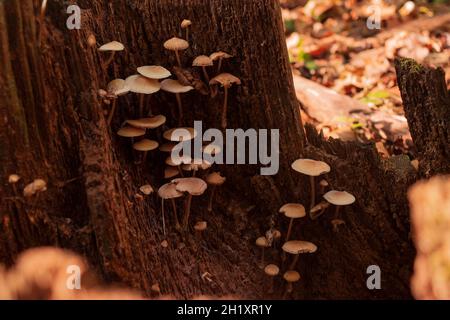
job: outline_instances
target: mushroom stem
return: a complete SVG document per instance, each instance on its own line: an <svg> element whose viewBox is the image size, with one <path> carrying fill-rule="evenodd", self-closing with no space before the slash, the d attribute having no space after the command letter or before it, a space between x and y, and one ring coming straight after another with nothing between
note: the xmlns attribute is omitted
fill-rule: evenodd
<svg viewBox="0 0 450 320"><path fill-rule="evenodd" d="M215 193L216 186L212 186L211 191L208 207L208 212L212 212L213 201Z"/></svg>
<svg viewBox="0 0 450 320"><path fill-rule="evenodd" d="M161 205L162 218L163 232L164 236L166 235L165 226L164 208L164 199L162 199L162 207Z"/></svg>
<svg viewBox="0 0 450 320"><path fill-rule="evenodd" d="M225 90L224 97L224 101L222 113L221 125L224 130L227 126L227 113L228 95L228 89L225 85L224 90Z"/></svg>
<svg viewBox="0 0 450 320"><path fill-rule="evenodd" d="M204 76L207 82L208 84L210 80L210 79L205 66L202 67L202 68Z"/></svg>
<svg viewBox="0 0 450 320"><path fill-rule="evenodd" d="M294 270L297 263L299 259L299 254L296 254L294 258L294 259L290 265L288 269L290 270Z"/></svg>
<svg viewBox="0 0 450 320"><path fill-rule="evenodd" d="M315 189L314 180L314 176L310 176L311 192L310 209L310 210L314 207L315 203Z"/></svg>
<svg viewBox="0 0 450 320"><path fill-rule="evenodd" d="M187 27L186 30L186 41L190 40L189 39L189 27Z"/></svg>
<svg viewBox="0 0 450 320"><path fill-rule="evenodd" d="M147 158L147 156L148 152L146 151L145 151L143 156L142 163L144 164Z"/></svg>
<svg viewBox="0 0 450 320"><path fill-rule="evenodd" d="M269 289L268 293L271 294L274 292L274 278L272 275L270 282Z"/></svg>
<svg viewBox="0 0 450 320"><path fill-rule="evenodd" d="M176 203L175 204L175 199L171 199L173 209L174 219L175 217L176 229L178 230L182 229L181 228L178 217Z"/></svg>
<svg viewBox="0 0 450 320"><path fill-rule="evenodd" d="M179 119L178 124L180 128L183 122L183 110L182 106L181 95L178 93L176 93L176 97L179 111Z"/></svg>
<svg viewBox="0 0 450 320"><path fill-rule="evenodd" d="M47 5L47 0L43 0L41 6L40 14L39 19L39 26L38 43L40 44L42 37L43 27L43 23L46 11Z"/></svg>
<svg viewBox="0 0 450 320"><path fill-rule="evenodd" d="M181 164L178 166L178 170L181 177L184 177L183 170L182 172Z"/></svg>
<svg viewBox="0 0 450 320"><path fill-rule="evenodd" d="M191 207L192 197L193 196L189 194L186 201L185 212L183 220L183 227L186 229L188 225L190 213Z"/></svg>
<svg viewBox="0 0 450 320"><path fill-rule="evenodd" d="M107 61L103 63L103 69L106 69L113 60L115 56L115 51L112 51L110 55L110 56Z"/></svg>
<svg viewBox="0 0 450 320"><path fill-rule="evenodd" d="M139 117L141 118L143 117L144 109L145 96L144 94L140 94L139 105Z"/></svg>
<svg viewBox="0 0 450 320"><path fill-rule="evenodd" d="M178 64L181 69L182 66L180 56L178 50L176 50L175 53L177 61Z"/></svg>
<svg viewBox="0 0 450 320"><path fill-rule="evenodd" d="M291 282L288 282L286 290L284 296L283 294L283 299L285 299L293 290L293 286Z"/></svg>
<svg viewBox="0 0 450 320"><path fill-rule="evenodd" d="M264 263L265 257L265 249L266 248L262 247L262 251L261 258L260 267L261 269L264 268L264 264L266 263Z"/></svg>
<svg viewBox="0 0 450 320"><path fill-rule="evenodd" d="M113 99L112 106L110 113L107 120L108 125L110 125L112 121L116 108L117 103L117 99Z"/></svg>
<svg viewBox="0 0 450 320"><path fill-rule="evenodd" d="M290 221L286 237L286 243L289 240L292 230L293 223L294 219L292 218L291 217Z"/></svg>
<svg viewBox="0 0 450 320"><path fill-rule="evenodd" d="M339 219L340 217L340 206L338 206L336 205L335 215L335 219Z"/></svg>
<svg viewBox="0 0 450 320"><path fill-rule="evenodd" d="M218 68L217 69L217 73L220 73L222 65L222 60L224 59L220 58L219 59Z"/></svg>

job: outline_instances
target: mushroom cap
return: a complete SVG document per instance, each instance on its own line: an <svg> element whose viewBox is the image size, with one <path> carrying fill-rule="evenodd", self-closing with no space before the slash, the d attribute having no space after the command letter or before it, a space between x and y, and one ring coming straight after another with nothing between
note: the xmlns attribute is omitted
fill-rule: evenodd
<svg viewBox="0 0 450 320"><path fill-rule="evenodd" d="M224 87L229 88L234 84L240 85L241 84L241 80L235 76L229 73L222 73L211 79L210 84L210 85L214 85L219 84L223 86Z"/></svg>
<svg viewBox="0 0 450 320"><path fill-rule="evenodd" d="M192 171L205 170L209 169L212 165L211 163L205 160L199 159L194 159L188 164L183 164L182 166L182 170L187 171Z"/></svg>
<svg viewBox="0 0 450 320"><path fill-rule="evenodd" d="M209 57L204 55L200 55L193 60L192 66L197 67L201 67L212 66L214 65L213 60Z"/></svg>
<svg viewBox="0 0 450 320"><path fill-rule="evenodd" d="M20 176L16 174L12 174L10 175L9 175L8 179L8 183L13 184L17 183L20 179Z"/></svg>
<svg viewBox="0 0 450 320"><path fill-rule="evenodd" d="M179 192L176 188L175 184L171 183L167 183L160 187L158 191L158 195L163 199L173 199L178 198L183 196L183 193Z"/></svg>
<svg viewBox="0 0 450 320"><path fill-rule="evenodd" d="M121 79L115 79L108 83L107 88L107 95L118 96L120 96L128 93L130 90L125 80Z"/></svg>
<svg viewBox="0 0 450 320"><path fill-rule="evenodd" d="M125 80L131 92L142 94L151 94L157 92L161 89L161 84L156 80L147 78L143 76L139 75L133 75L131 76L130 76Z"/></svg>
<svg viewBox="0 0 450 320"><path fill-rule="evenodd" d="M173 37L165 42L163 46L164 46L165 49L173 51L185 50L186 49L189 47L189 43L186 40L175 37Z"/></svg>
<svg viewBox="0 0 450 320"><path fill-rule="evenodd" d="M35 179L33 182L25 186L23 193L25 197L29 197L34 195L39 192L42 192L47 190L47 184L45 180L41 179Z"/></svg>
<svg viewBox="0 0 450 320"><path fill-rule="evenodd" d="M203 231L207 229L207 222L205 221L201 221L197 222L194 226L194 230L199 231Z"/></svg>
<svg viewBox="0 0 450 320"><path fill-rule="evenodd" d="M158 115L156 116L147 118L143 118L134 120L127 120L126 123L136 128L145 129L154 129L159 127L166 123L166 117L162 115Z"/></svg>
<svg viewBox="0 0 450 320"><path fill-rule="evenodd" d="M164 173L164 179L170 179L175 177L179 175L179 170L176 168L172 166L169 166L165 168Z"/></svg>
<svg viewBox="0 0 450 320"><path fill-rule="evenodd" d="M320 211L329 207L330 203L325 201L324 201L322 202L321 202L316 205L312 208L311 207L310 213L314 213Z"/></svg>
<svg viewBox="0 0 450 320"><path fill-rule="evenodd" d="M306 212L304 206L300 204L294 203L290 203L283 205L279 210L280 213L284 213L285 216L289 218L301 218L306 216Z"/></svg>
<svg viewBox="0 0 450 320"><path fill-rule="evenodd" d="M129 126L125 126L120 129L119 130L117 133L119 136L124 137L130 138L137 137L145 135L145 130Z"/></svg>
<svg viewBox="0 0 450 320"><path fill-rule="evenodd" d="M194 89L194 87L190 86L185 86L181 84L178 80L168 79L167 79L161 82L161 89L168 92L173 93L185 93L190 91Z"/></svg>
<svg viewBox="0 0 450 320"><path fill-rule="evenodd" d="M124 45L121 43L117 41L113 41L108 43L107 43L98 48L98 51L123 51L124 49Z"/></svg>
<svg viewBox="0 0 450 320"><path fill-rule="evenodd" d="M147 184L148 185L144 185L139 188L140 191L145 195L149 195L153 193L154 191L153 187L151 185Z"/></svg>
<svg viewBox="0 0 450 320"><path fill-rule="evenodd" d="M324 179L322 179L319 183L320 186L325 187L329 186L329 183Z"/></svg>
<svg viewBox="0 0 450 320"><path fill-rule="evenodd" d="M274 264L268 264L264 269L265 274L272 277L278 275L280 270L278 266Z"/></svg>
<svg viewBox="0 0 450 320"><path fill-rule="evenodd" d="M269 242L265 236L261 236L256 239L255 244L259 247L268 247L270 246Z"/></svg>
<svg viewBox="0 0 450 320"><path fill-rule="evenodd" d="M335 205L342 206L353 204L356 200L354 196L351 194L345 191L340 191L332 190L323 195L324 199L328 201L330 203Z"/></svg>
<svg viewBox="0 0 450 320"><path fill-rule="evenodd" d="M184 19L181 23L181 28L185 29L186 28L190 26L191 24L192 26L192 22L190 20L186 19Z"/></svg>
<svg viewBox="0 0 450 320"><path fill-rule="evenodd" d="M211 60L215 61L219 59L225 59L232 58L233 56L227 53L222 51L218 51L213 53L209 56Z"/></svg>
<svg viewBox="0 0 450 320"><path fill-rule="evenodd" d="M154 79L163 79L167 78L171 76L171 72L165 68L161 66L153 65L149 65L151 66L142 66L137 68L137 72L141 75L147 78Z"/></svg>
<svg viewBox="0 0 450 320"><path fill-rule="evenodd" d="M222 148L220 146L212 144L208 144L208 145L202 147L202 150L204 154L215 155L220 154L222 152Z"/></svg>
<svg viewBox="0 0 450 320"><path fill-rule="evenodd" d="M301 278L300 274L297 271L293 270L289 270L284 273L283 278L288 282L296 282L300 280Z"/></svg>
<svg viewBox="0 0 450 320"><path fill-rule="evenodd" d="M291 167L296 171L309 176L318 176L322 174L330 172L331 168L330 167L327 163L310 159L299 159L292 163Z"/></svg>
<svg viewBox="0 0 450 320"><path fill-rule="evenodd" d="M133 144L133 149L144 152L151 151L157 149L159 145L158 142L151 140L147 139L143 139L143 140L137 142Z"/></svg>
<svg viewBox="0 0 450 320"><path fill-rule="evenodd" d="M206 177L206 182L211 185L218 186L222 185L225 183L226 179L224 176L223 178L219 172L213 172Z"/></svg>
<svg viewBox="0 0 450 320"><path fill-rule="evenodd" d="M169 142L167 143L163 143L165 144L160 145L159 149L161 152L165 152L169 153L173 151L173 150L178 144L179 143Z"/></svg>
<svg viewBox="0 0 450 320"><path fill-rule="evenodd" d="M176 190L189 193L190 195L199 196L203 194L207 188L207 185L205 181L199 178L191 177L187 178L180 178L172 180L172 181L176 186Z"/></svg>
<svg viewBox="0 0 450 320"><path fill-rule="evenodd" d="M163 133L163 137L167 140L174 142L178 142L187 141L194 139L197 135L196 129L187 127L182 127L180 128L175 128L168 130Z"/></svg>
<svg viewBox="0 0 450 320"><path fill-rule="evenodd" d="M288 253L296 255L296 254L309 253L313 253L317 250L317 246L311 242L306 241L292 240L287 242L282 246L283 251L287 252Z"/></svg>
<svg viewBox="0 0 450 320"><path fill-rule="evenodd" d="M165 163L169 166L173 166L171 167L178 166L184 164L188 164L192 161L191 157L187 156L178 156L176 157L170 156L166 159Z"/></svg>

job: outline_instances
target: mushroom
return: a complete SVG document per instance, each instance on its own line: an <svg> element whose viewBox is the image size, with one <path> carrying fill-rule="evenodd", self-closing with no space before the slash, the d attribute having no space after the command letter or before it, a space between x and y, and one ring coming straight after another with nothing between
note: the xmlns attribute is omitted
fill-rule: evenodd
<svg viewBox="0 0 450 320"><path fill-rule="evenodd" d="M193 23L189 20L185 19L181 22L181 28L186 30L185 34L186 40L187 42L189 39L189 28L192 24Z"/></svg>
<svg viewBox="0 0 450 320"><path fill-rule="evenodd" d="M19 175L15 174L10 174L8 178L8 183L12 185L13 190L15 197L17 194L17 188L16 186L17 182L22 178Z"/></svg>
<svg viewBox="0 0 450 320"><path fill-rule="evenodd" d="M130 89L127 85L125 80L121 79L115 79L108 83L106 92L106 97L113 100L112 105L112 107L107 120L108 125L110 125L115 112L117 103L117 99L119 96L127 94L130 90ZM105 94L102 91L101 94Z"/></svg>
<svg viewBox="0 0 450 320"><path fill-rule="evenodd" d="M213 53L210 55L210 59L213 61L219 60L218 66L217 69L217 73L220 73L222 65L223 59L228 59L233 57L233 56L225 52L220 51L218 52Z"/></svg>
<svg viewBox="0 0 450 320"><path fill-rule="evenodd" d="M125 80L131 92L135 93L140 94L139 111L139 117L142 117L143 115L144 104L145 96L157 92L161 89L161 85L158 81L154 79L150 79L140 75L132 75Z"/></svg>
<svg viewBox="0 0 450 320"><path fill-rule="evenodd" d="M228 73L222 73L215 77L210 81L210 85L216 85L218 84L224 87L225 92L224 93L224 101L221 120L221 125L223 129L225 129L227 125L227 117L228 95L228 91L231 87L233 84L240 85L242 81L238 78Z"/></svg>
<svg viewBox="0 0 450 320"><path fill-rule="evenodd" d="M88 46L92 48L96 46L97 42L96 38L94 34L90 34L87 38L87 42Z"/></svg>
<svg viewBox="0 0 450 320"><path fill-rule="evenodd" d="M161 89L167 92L174 93L176 96L179 113L179 118L178 125L181 126L183 122L183 110L181 97L181 93L185 93L190 91L194 89L194 87L190 86L186 86L182 85L179 81L171 79L167 79L161 82Z"/></svg>
<svg viewBox="0 0 450 320"><path fill-rule="evenodd" d="M181 128L176 128L170 129L166 131L163 133L163 137L167 140L174 142L179 142L188 141L194 139L197 135L197 133L195 129L190 127L179 127ZM176 135L174 134L177 133Z"/></svg>
<svg viewBox="0 0 450 320"><path fill-rule="evenodd" d="M331 221L332 227L333 225L333 230L334 232L338 232L339 228L340 225L344 225L345 223L346 222L340 219L334 219Z"/></svg>
<svg viewBox="0 0 450 320"><path fill-rule="evenodd" d="M300 275L297 271L291 270L289 270L284 273L283 277L287 282L287 286L285 296L286 296L292 293L293 289L293 283L297 282L301 279Z"/></svg>
<svg viewBox="0 0 450 320"><path fill-rule="evenodd" d="M218 172L213 172L206 177L206 182L210 185L212 186L208 206L208 211L211 212L212 210L213 201L215 193L216 187L224 184L226 180L226 178L221 176L222 175Z"/></svg>
<svg viewBox="0 0 450 320"><path fill-rule="evenodd" d="M137 72L141 75L147 78L157 80L163 79L167 78L171 76L171 72L165 68L161 66L153 65L149 65L151 66L142 66L137 68Z"/></svg>
<svg viewBox="0 0 450 320"><path fill-rule="evenodd" d="M290 270L295 268L295 266L297 263L299 258L299 254L308 253L313 253L317 251L317 246L314 244L310 242L306 241L293 240L291 241L286 241L282 247L283 251L290 254L295 255L295 257L288 269Z"/></svg>
<svg viewBox="0 0 450 320"><path fill-rule="evenodd" d="M329 202L325 201L323 201L313 207L310 211L310 218L313 220L315 220L321 216L329 206L330 205Z"/></svg>
<svg viewBox="0 0 450 320"><path fill-rule="evenodd" d="M153 187L151 185L147 184L142 186L138 189L145 195L151 195L154 191Z"/></svg>
<svg viewBox="0 0 450 320"><path fill-rule="evenodd" d="M268 264L264 269L265 274L271 278L270 282L269 293L269 294L273 293L274 289L274 277L278 275L280 270L278 266L274 264Z"/></svg>
<svg viewBox="0 0 450 320"><path fill-rule="evenodd" d="M205 160L201 159L193 159L190 163L186 164L184 164L181 166L182 170L187 171L191 171L193 172L192 175L194 177L196 176L196 172L200 170L205 170L209 169L212 165L212 164Z"/></svg>
<svg viewBox="0 0 450 320"><path fill-rule="evenodd" d="M173 167L177 167L178 169L178 171L182 178L183 177L184 177L181 166L184 164L188 164L191 163L192 160L190 156L179 156L173 157L172 155L165 159L165 161L166 165Z"/></svg>
<svg viewBox="0 0 450 320"><path fill-rule="evenodd" d="M164 208L164 200L171 200L173 208L173 212L175 220L177 230L180 230L181 228L178 218L176 204L174 199L179 198L183 196L183 193L180 192L176 190L176 188L175 184L171 183L166 183L168 184L165 184L159 188L158 193L159 197L161 197L162 201L162 216L164 236L165 234L165 229Z"/></svg>
<svg viewBox="0 0 450 320"><path fill-rule="evenodd" d="M162 115L157 115L157 116L132 120L126 120L126 123L132 126L133 127L141 129L155 129L163 125L166 121L166 117Z"/></svg>
<svg viewBox="0 0 450 320"><path fill-rule="evenodd" d="M178 143L170 142L169 143L165 143L160 145L159 149L161 152L170 153L172 152L174 148L178 145Z"/></svg>
<svg viewBox="0 0 450 320"><path fill-rule="evenodd" d="M145 163L146 158L149 150L150 151L157 149L159 145L158 142L152 140L146 139L144 139L140 141L133 144L133 149L137 150L138 151L144 152L143 158L142 159L142 163Z"/></svg>
<svg viewBox="0 0 450 320"><path fill-rule="evenodd" d="M294 219L305 217L306 214L304 206L300 204L294 203L290 203L283 205L279 210L279 212L284 214L286 217L290 218L290 221L286 237L286 241L288 241L290 237L292 230L293 223Z"/></svg>
<svg viewBox="0 0 450 320"><path fill-rule="evenodd" d="M323 194L325 190L325 188L329 186L329 183L324 179L322 179L319 183L320 187L320 191L322 195Z"/></svg>
<svg viewBox="0 0 450 320"><path fill-rule="evenodd" d="M207 228L207 222L205 221L199 221L194 225L194 229L197 233L199 237L200 239L201 237L201 233L205 231Z"/></svg>
<svg viewBox="0 0 450 320"><path fill-rule="evenodd" d="M207 183L202 179L190 177L192 178L180 178L172 180L176 187L177 191L185 193L187 192L188 194L186 202L184 218L183 219L183 225L185 229L188 225L191 207L192 197L195 196L199 196L203 194L207 188Z"/></svg>
<svg viewBox="0 0 450 320"><path fill-rule="evenodd" d="M208 84L210 80L210 79L208 74L206 70L206 66L207 67L213 66L213 62L211 58L207 56L203 55L199 55L201 56L196 57L193 62L192 65L194 67L201 67L203 71L204 76L207 82Z"/></svg>
<svg viewBox="0 0 450 320"><path fill-rule="evenodd" d="M189 47L189 43L185 40L175 37L173 37L165 42L164 44L164 48L171 51L174 51L176 56L177 62L180 68L182 66L179 51L185 50Z"/></svg>
<svg viewBox="0 0 450 320"><path fill-rule="evenodd" d="M345 191L340 191L332 190L328 192L323 196L325 200L326 200L330 203L336 206L335 217L335 219L340 219L339 211L341 206L349 205L354 203L356 201L355 197L351 194Z"/></svg>
<svg viewBox="0 0 450 320"><path fill-rule="evenodd" d="M113 41L103 45L98 48L98 51L103 52L111 52L110 56L106 62L102 64L103 69L106 69L113 60L116 53L116 52L123 51L125 46L121 43L117 41Z"/></svg>
<svg viewBox="0 0 450 320"><path fill-rule="evenodd" d="M282 235L280 231L276 229L272 228L267 231L266 230L266 235L265 235L267 239L272 246L272 243L275 248L277 245L278 240L280 239Z"/></svg>
<svg viewBox="0 0 450 320"><path fill-rule="evenodd" d="M179 175L179 170L176 168L169 166L167 166L164 171L164 179L171 179Z"/></svg>
<svg viewBox="0 0 450 320"><path fill-rule="evenodd" d="M43 192L47 190L47 182L42 179L35 179L33 182L25 186L23 193L24 197L30 197L36 194Z"/></svg>
<svg viewBox="0 0 450 320"><path fill-rule="evenodd" d="M331 169L329 165L325 162L308 159L298 159L291 165L292 169L298 172L310 176L311 194L310 209L314 208L315 202L315 190L314 177L326 173L330 172Z"/></svg>
<svg viewBox="0 0 450 320"><path fill-rule="evenodd" d="M270 244L265 236L261 236L256 239L255 243L257 246L262 248L261 259L260 267L261 269L264 268L265 263L264 262L265 248L270 247Z"/></svg>
<svg viewBox="0 0 450 320"><path fill-rule="evenodd" d="M139 137L145 135L145 130L143 129L133 127L129 126L125 126L118 130L117 134L122 137L131 138Z"/></svg>

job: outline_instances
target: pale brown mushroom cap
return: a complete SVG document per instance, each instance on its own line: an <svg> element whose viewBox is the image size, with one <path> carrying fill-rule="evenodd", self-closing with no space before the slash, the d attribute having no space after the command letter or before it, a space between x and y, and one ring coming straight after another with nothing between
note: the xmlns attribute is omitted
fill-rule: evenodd
<svg viewBox="0 0 450 320"><path fill-rule="evenodd" d="M149 195L153 193L154 191L153 187L151 185L147 184L148 185L144 185L139 188L140 191L145 195Z"/></svg>
<svg viewBox="0 0 450 320"><path fill-rule="evenodd" d="M113 41L108 43L107 43L98 48L98 51L123 51L124 49L124 45L121 43L117 41Z"/></svg>
<svg viewBox="0 0 450 320"><path fill-rule="evenodd" d="M131 76L130 76L125 80L127 85L130 89L131 92L142 94L152 94L158 92L161 88L161 84L156 80L147 78L143 76L139 75L133 75Z"/></svg>
<svg viewBox="0 0 450 320"><path fill-rule="evenodd" d="M161 66L153 65L149 66L142 66L137 68L137 72L141 75L145 77L150 79L154 79L158 80L159 79L163 79L167 78L171 76L171 72L165 68Z"/></svg>
<svg viewBox="0 0 450 320"><path fill-rule="evenodd" d="M214 85L219 84L223 86L224 87L229 88L234 84L239 85L241 84L241 80L235 76L231 74L227 73L222 73L211 79L210 84L210 85Z"/></svg>
<svg viewBox="0 0 450 320"><path fill-rule="evenodd" d="M292 254L313 253L317 250L317 246L311 242L307 241L292 240L287 242L282 246L283 251Z"/></svg>
<svg viewBox="0 0 450 320"><path fill-rule="evenodd" d="M169 166L173 166L171 167L178 166L184 164L188 164L192 161L191 157L187 156L178 156L176 157L170 156L166 159L165 163Z"/></svg>
<svg viewBox="0 0 450 320"><path fill-rule="evenodd" d="M335 205L342 206L353 204L356 200L356 198L351 194L345 191L340 191L332 190L323 195L324 199L328 201L330 203Z"/></svg>
<svg viewBox="0 0 450 320"><path fill-rule="evenodd" d="M168 50L174 51L178 51L187 49L189 47L189 43L186 40L175 37L173 37L165 42L164 44L164 48Z"/></svg>
<svg viewBox="0 0 450 320"><path fill-rule="evenodd" d="M300 274L297 271L291 270L284 272L283 278L288 282L290 282L290 283L299 281L301 278Z"/></svg>
<svg viewBox="0 0 450 320"><path fill-rule="evenodd" d="M159 149L161 152L165 152L168 153L172 152L174 148L178 145L178 143L172 142L167 142L169 143L165 143L161 145L160 145Z"/></svg>
<svg viewBox="0 0 450 320"><path fill-rule="evenodd" d="M327 163L310 159L298 159L291 165L292 169L293 169L298 172L309 176L318 176L322 174L330 172L331 168L330 167Z"/></svg>
<svg viewBox="0 0 450 320"><path fill-rule="evenodd" d="M194 159L190 162L192 163L184 164L182 166L182 170L187 171L192 171L205 170L209 169L212 165L212 164L205 160L199 159Z"/></svg>
<svg viewBox="0 0 450 320"><path fill-rule="evenodd" d="M192 66L197 67L202 67L213 66L213 60L209 57L204 55L200 55L193 60Z"/></svg>
<svg viewBox="0 0 450 320"><path fill-rule="evenodd" d="M158 142L151 140L147 139L143 139L143 140L137 142L133 144L133 147L135 150L144 152L151 151L157 149L159 145Z"/></svg>
<svg viewBox="0 0 450 320"><path fill-rule="evenodd" d="M191 86L185 86L182 84L177 80L170 79L166 79L161 82L161 89L164 91L172 93L185 93L195 89Z"/></svg>
<svg viewBox="0 0 450 320"><path fill-rule="evenodd" d="M126 83L126 81L122 79L115 79L108 83L107 88L107 95L114 96L120 96L126 94L130 91L130 89Z"/></svg>
<svg viewBox="0 0 450 320"><path fill-rule="evenodd" d="M226 178L222 176L221 175L219 172L213 172L206 177L206 182L211 185L218 186L225 184Z"/></svg>
<svg viewBox="0 0 450 320"><path fill-rule="evenodd" d="M133 127L129 126L125 126L118 130L117 134L122 137L132 138L141 136L145 135L145 130L143 129Z"/></svg>
<svg viewBox="0 0 450 320"><path fill-rule="evenodd" d="M274 264L268 264L264 269L265 274L273 277L278 275L280 270L278 266Z"/></svg>
<svg viewBox="0 0 450 320"><path fill-rule="evenodd" d="M201 221L197 222L194 226L194 230L199 231L205 231L207 228L207 222L205 221Z"/></svg>
<svg viewBox="0 0 450 320"><path fill-rule="evenodd" d="M127 120L126 123L136 128L145 129L154 129L159 127L166 123L166 117L162 115L158 115L156 116L147 118L143 118L134 120Z"/></svg>
<svg viewBox="0 0 450 320"><path fill-rule="evenodd" d="M280 213L283 213L286 217L295 219L297 218L301 218L306 216L306 212L304 206L300 204L294 203L290 203L283 205L279 210Z"/></svg>
<svg viewBox="0 0 450 320"><path fill-rule="evenodd" d="M169 166L165 168L164 173L164 179L170 179L175 177L179 175L179 170L176 168L172 166Z"/></svg>
<svg viewBox="0 0 450 320"><path fill-rule="evenodd" d="M183 196L183 193L178 191L176 188L175 184L171 183L167 183L160 187L158 191L158 195L163 199L173 199L178 198Z"/></svg>
<svg viewBox="0 0 450 320"><path fill-rule="evenodd" d="M35 179L33 182L25 186L23 193L25 197L29 197L34 195L37 193L42 192L47 190L47 184L45 180L41 179Z"/></svg>
<svg viewBox="0 0 450 320"><path fill-rule="evenodd" d="M221 51L217 52L212 53L210 56L209 56L212 61L215 61L219 59L228 59L233 57L233 56L225 52Z"/></svg>
<svg viewBox="0 0 450 320"><path fill-rule="evenodd" d="M10 174L12 175L9 175L8 179L8 183L13 184L17 183L20 179L21 179L19 175L15 174Z"/></svg>
<svg viewBox="0 0 450 320"><path fill-rule="evenodd" d="M255 244L259 247L269 247L270 245L270 244L265 236L261 236L256 239Z"/></svg>
<svg viewBox="0 0 450 320"><path fill-rule="evenodd" d="M187 141L194 139L197 135L196 129L187 127L182 127L180 128L175 128L168 130L163 133L163 137L167 140L174 142L178 142Z"/></svg>
<svg viewBox="0 0 450 320"><path fill-rule="evenodd" d="M193 24L192 23L190 20L186 19L184 19L181 23L181 28L183 29L185 29Z"/></svg>
<svg viewBox="0 0 450 320"><path fill-rule="evenodd" d="M319 184L321 187L325 187L329 186L329 183L324 179L322 179L319 183Z"/></svg>
<svg viewBox="0 0 450 320"><path fill-rule="evenodd" d="M191 178L180 178L172 180L172 184L173 183L176 185L176 189L181 192L186 192L190 194L190 195L199 196L203 194L206 190L207 189L207 185L205 181L199 178L189 177Z"/></svg>

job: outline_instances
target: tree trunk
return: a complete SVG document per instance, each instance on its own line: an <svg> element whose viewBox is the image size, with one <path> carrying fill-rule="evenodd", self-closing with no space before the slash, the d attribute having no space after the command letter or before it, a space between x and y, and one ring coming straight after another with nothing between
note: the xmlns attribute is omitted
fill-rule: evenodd
<svg viewBox="0 0 450 320"><path fill-rule="evenodd" d="M413 140L418 152L419 167L422 177L429 177L435 174L441 174L450 172L450 96L446 85L445 74L442 68L428 68L420 65L411 59L399 59L395 63L398 79L398 84L401 90L404 107Z"/></svg>
<svg viewBox="0 0 450 320"><path fill-rule="evenodd" d="M318 252L301 260L302 283L294 289L294 298L409 298L408 279L411 271L412 251L408 238L408 216L405 193L415 174L402 158L381 162L373 146L335 141L325 142L310 128L308 132L309 145L305 148L305 140L288 60L278 0L238 0L104 1L100 0L78 1L82 9L82 29L73 31L66 29L64 2L50 2L42 29L42 42L38 43L39 26L36 17L41 1L0 1L0 81L2 106L0 110L1 173L4 178L15 172L23 178L16 187L19 191L36 177L48 181L48 190L37 198L25 199L8 184L0 183L1 211L0 259L10 265L19 252L29 247L51 245L69 248L86 255L108 281L118 281L150 294L152 284L159 283L162 293L184 298L199 294L232 294L246 298L267 298L265 291L268 280L258 268L259 252L253 242L275 222L278 229L286 230L288 222L278 216L278 208L286 202L300 201L308 207L309 191L308 178L290 170L291 162L302 155L325 160L334 168L328 177L333 188L345 188L359 199L355 205L342 210L346 224L337 234L331 230L327 215L314 222L304 220L294 231L293 238L311 240L319 246ZM184 35L178 24L184 19L192 20L190 46L181 56L183 66L192 74L198 72L188 67L195 56L221 50L231 53L234 58L224 62L223 70L239 77L243 85L230 88L228 123L229 128L280 129L280 172L275 176L259 176L257 166L230 165L217 168L227 176L227 183L216 191L215 213L207 213L207 197L193 199L192 220L208 220L208 228L200 240L189 233L181 235L176 232L168 213L168 237L163 237L159 201L152 197L134 197L142 185L150 183L155 187L163 184L164 156L155 152L147 166L136 166L130 141L119 139L115 133L124 120L135 117L139 98L132 94L119 98L111 129L106 124L102 102L96 93L112 79L133 74L140 65L157 64L168 67L176 65L175 55L163 49L162 43L171 37ZM223 94L211 98L195 91L182 96L186 125L192 126L194 120L202 120L204 128L219 128ZM160 92L149 98L153 113L167 115L169 126L177 126L175 96ZM100 66L109 57L88 46L87 39L92 33L100 44L115 40L125 43L126 51L117 53L106 73ZM366 268L374 263L382 268L382 290L371 292L366 288ZM272 262L280 263L278 249L267 250L266 256ZM281 298L285 284L279 278L273 298ZM168 241L168 248L161 246L163 239Z"/></svg>

